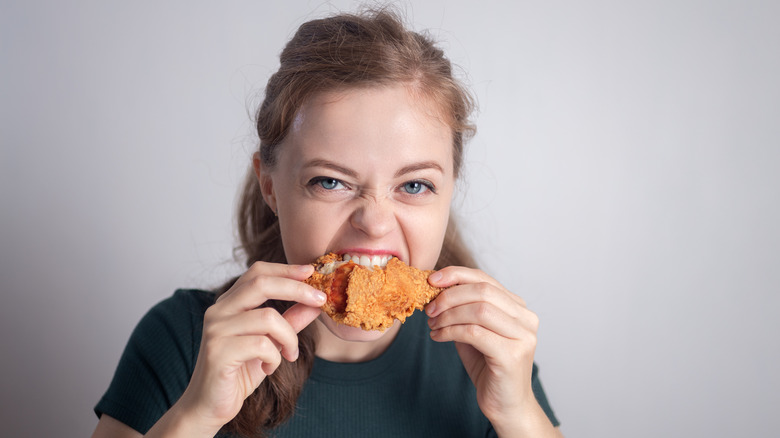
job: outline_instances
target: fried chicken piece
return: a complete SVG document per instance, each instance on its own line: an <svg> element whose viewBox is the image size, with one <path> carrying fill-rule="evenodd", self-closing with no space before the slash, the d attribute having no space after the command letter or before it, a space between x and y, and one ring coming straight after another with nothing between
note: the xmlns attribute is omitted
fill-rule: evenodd
<svg viewBox="0 0 780 438"><path fill-rule="evenodd" d="M336 322L365 330L384 330L393 325L395 318L402 322L417 309L421 309L441 292L442 288L432 287L426 279L433 271L423 271L407 265L396 257L391 258L385 267L375 266L371 268L357 264L351 261L341 261L337 254L331 253L320 257L314 262L315 273L304 282L326 293L328 298L322 309Z"/></svg>

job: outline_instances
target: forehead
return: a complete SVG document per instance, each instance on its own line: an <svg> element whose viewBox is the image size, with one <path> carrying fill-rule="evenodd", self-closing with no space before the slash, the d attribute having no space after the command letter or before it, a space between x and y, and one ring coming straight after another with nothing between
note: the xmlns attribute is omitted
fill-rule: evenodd
<svg viewBox="0 0 780 438"><path fill-rule="evenodd" d="M356 165L377 160L389 164L420 160L438 160L448 173L452 172L453 136L451 127L442 120L438 106L430 99L413 92L403 86L352 89L316 95L303 106L297 114L282 148L283 154L289 157L320 157L332 160L346 160Z"/></svg>

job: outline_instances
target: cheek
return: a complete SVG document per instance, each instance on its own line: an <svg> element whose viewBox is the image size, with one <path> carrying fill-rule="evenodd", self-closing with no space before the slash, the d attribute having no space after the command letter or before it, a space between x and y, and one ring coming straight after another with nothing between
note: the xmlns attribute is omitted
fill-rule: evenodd
<svg viewBox="0 0 780 438"><path fill-rule="evenodd" d="M330 238L335 232L335 225L333 220L321 219L323 216L311 210L304 211L280 211L280 223L283 246L288 263L295 264L305 264L310 263L325 252Z"/></svg>
<svg viewBox="0 0 780 438"><path fill-rule="evenodd" d="M331 203L317 202L299 192L291 191L279 204L279 217L284 250L288 263L295 264L308 264L332 248L334 237L340 234L344 225L349 219L349 209L339 203Z"/></svg>
<svg viewBox="0 0 780 438"><path fill-rule="evenodd" d="M434 209L408 216L402 224L410 252L410 263L414 266L421 269L433 269L440 255L449 217L449 201L444 205L438 206Z"/></svg>

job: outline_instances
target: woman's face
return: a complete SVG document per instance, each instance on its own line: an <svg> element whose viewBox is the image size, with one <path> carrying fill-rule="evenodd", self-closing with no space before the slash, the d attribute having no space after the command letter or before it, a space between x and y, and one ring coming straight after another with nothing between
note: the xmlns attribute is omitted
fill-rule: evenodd
<svg viewBox="0 0 780 438"><path fill-rule="evenodd" d="M317 95L300 109L283 144L279 146L276 166L271 170L263 168L255 158L255 164L266 201L278 214L285 253L289 263L305 264L328 252L355 255L393 255L419 269L432 269L436 264L443 242L454 187L452 133L450 127L441 121L432 102L411 94L405 86L357 89Z"/></svg>

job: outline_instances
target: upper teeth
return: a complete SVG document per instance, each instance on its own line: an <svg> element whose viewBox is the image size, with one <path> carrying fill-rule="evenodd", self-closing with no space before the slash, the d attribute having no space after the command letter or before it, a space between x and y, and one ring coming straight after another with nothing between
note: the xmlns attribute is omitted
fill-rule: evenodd
<svg viewBox="0 0 780 438"><path fill-rule="evenodd" d="M351 255L344 253L342 260L345 261L351 261L357 264L371 268L374 266L385 267L388 261L393 256L389 255L382 255L384 256L376 255L371 256L365 255Z"/></svg>

